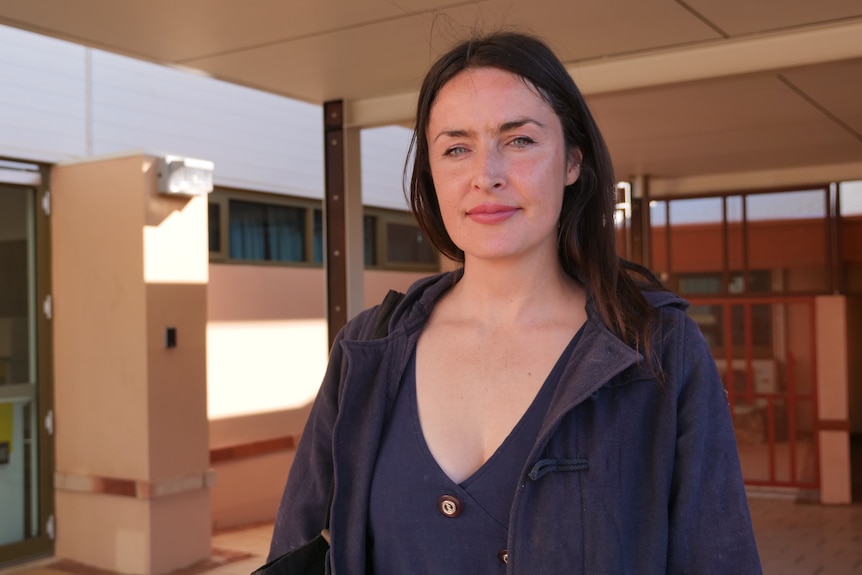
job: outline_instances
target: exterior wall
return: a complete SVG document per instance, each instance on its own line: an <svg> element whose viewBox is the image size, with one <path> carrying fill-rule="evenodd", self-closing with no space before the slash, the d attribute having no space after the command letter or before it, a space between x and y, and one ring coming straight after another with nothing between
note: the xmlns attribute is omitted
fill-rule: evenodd
<svg viewBox="0 0 862 575"><path fill-rule="evenodd" d="M323 188L322 137L322 115L320 107L161 66L139 61L96 50L90 50L92 103L92 154L103 155L142 149L156 155L171 154L207 159L214 162L217 182L221 185L309 197L320 197Z"/></svg>
<svg viewBox="0 0 862 575"><path fill-rule="evenodd" d="M328 353L323 292L323 269L221 264L212 264L210 268L207 335L208 341L208 410L211 420L259 412L298 408L312 401L323 372Z"/></svg>
<svg viewBox="0 0 862 575"><path fill-rule="evenodd" d="M310 403L297 409L266 412L210 420L209 425L214 454L221 448L234 449L238 446L247 450L243 456L214 460L212 466L216 474L216 480L212 490L212 527L216 529L236 527L274 519L298 441L310 407ZM276 447L258 450L248 450L249 446L267 445L275 442Z"/></svg>
<svg viewBox="0 0 862 575"><path fill-rule="evenodd" d="M294 451L325 370L328 357L324 294L325 278L323 268L211 264L208 306L208 390L210 443L217 480L212 490L213 525L218 529L274 519ZM365 308L379 303L390 288L403 291L427 273L368 270L364 273Z"/></svg>
<svg viewBox="0 0 862 575"><path fill-rule="evenodd" d="M83 156L87 154L86 83L86 49L81 46L5 27L0 27L0 156L49 162Z"/></svg>
<svg viewBox="0 0 862 575"><path fill-rule="evenodd" d="M762 221L749 222L748 255L748 269L793 269L796 274L806 270L821 268L826 265L826 247L823 220ZM672 272L685 273L722 270L723 264L722 235L721 224L677 225L671 228ZM651 229L652 263L651 268L656 272L668 271L666 227L656 226ZM862 221L847 219L844 224L847 235L854 238L862 234ZM730 268L741 269L742 259L738 251L730 249ZM728 224L728 234L730 238L738 238L741 234L738 224ZM799 283L806 283L805 275L801 273ZM816 289L823 289L821 279Z"/></svg>

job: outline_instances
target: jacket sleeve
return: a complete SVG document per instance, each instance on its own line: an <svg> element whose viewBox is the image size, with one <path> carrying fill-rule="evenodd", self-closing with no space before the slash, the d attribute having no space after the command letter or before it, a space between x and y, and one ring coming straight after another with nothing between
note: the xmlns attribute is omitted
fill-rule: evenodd
<svg viewBox="0 0 862 575"><path fill-rule="evenodd" d="M729 406L721 380L708 346L695 323L680 310L677 328L681 332L669 341L675 342L665 367L671 368L668 374L677 390L677 430L675 459L669 506L669 544L667 573L672 574L723 574L748 575L762 573L752 528Z"/></svg>
<svg viewBox="0 0 862 575"><path fill-rule="evenodd" d="M306 543L318 535L324 527L333 473L332 452L332 431L338 412L340 383L346 369L341 345L342 341L352 339L367 339L370 335L371 323L368 319L373 318L376 308L363 312L344 327L334 341L325 375L319 391L313 404L292 464L276 517L268 559L270 561Z"/></svg>

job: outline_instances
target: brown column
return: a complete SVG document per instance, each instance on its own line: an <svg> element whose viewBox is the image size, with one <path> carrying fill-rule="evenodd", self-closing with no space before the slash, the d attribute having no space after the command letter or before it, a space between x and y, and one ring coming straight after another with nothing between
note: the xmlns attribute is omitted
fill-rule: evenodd
<svg viewBox="0 0 862 575"><path fill-rule="evenodd" d="M347 279L345 211L345 157L344 150L345 142L344 111L343 100L324 102L324 130L325 152L324 156L325 180L324 216L325 220L325 248L327 319L329 345L331 346L337 333L347 321Z"/></svg>
<svg viewBox="0 0 862 575"><path fill-rule="evenodd" d="M650 236L649 181L647 176L641 175L634 178L632 182L631 207L632 260L637 263L649 268L651 264L650 243Z"/></svg>

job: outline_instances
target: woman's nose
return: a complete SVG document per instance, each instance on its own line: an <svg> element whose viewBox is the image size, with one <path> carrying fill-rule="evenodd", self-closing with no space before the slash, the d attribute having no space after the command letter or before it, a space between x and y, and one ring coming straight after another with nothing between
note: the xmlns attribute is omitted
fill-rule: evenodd
<svg viewBox="0 0 862 575"><path fill-rule="evenodd" d="M478 151L475 157L473 185L476 189L487 191L502 187L505 181L505 164L500 151L492 147L487 149Z"/></svg>

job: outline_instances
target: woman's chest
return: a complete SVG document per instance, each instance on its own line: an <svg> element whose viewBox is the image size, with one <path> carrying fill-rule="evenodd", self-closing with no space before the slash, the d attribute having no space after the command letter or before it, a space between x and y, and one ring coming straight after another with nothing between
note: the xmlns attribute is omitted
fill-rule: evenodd
<svg viewBox="0 0 862 575"><path fill-rule="evenodd" d="M489 459L518 425L544 388L554 385L562 363L561 358L572 340L572 333L544 337L526 344L522 341L517 345L505 338L432 338L421 340L417 352L415 372L417 406L422 432L431 452L445 471L455 480L467 477Z"/></svg>

